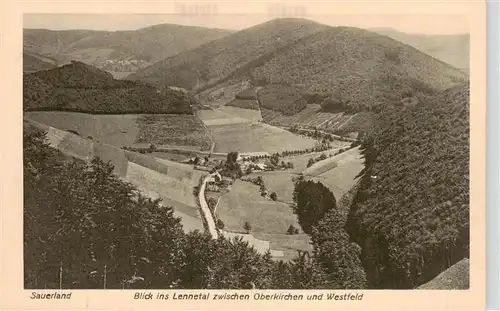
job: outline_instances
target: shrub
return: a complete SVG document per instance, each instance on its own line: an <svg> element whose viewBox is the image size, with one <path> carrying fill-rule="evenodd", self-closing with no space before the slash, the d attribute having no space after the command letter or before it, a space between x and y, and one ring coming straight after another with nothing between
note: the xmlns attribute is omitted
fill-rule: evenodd
<svg viewBox="0 0 500 311"><path fill-rule="evenodd" d="M312 166L315 162L316 161L312 158L311 157L308 161L307 166L308 167Z"/></svg>
<svg viewBox="0 0 500 311"><path fill-rule="evenodd" d="M225 226L224 222L221 219L217 219L216 227L220 230L224 230Z"/></svg>
<svg viewBox="0 0 500 311"><path fill-rule="evenodd" d="M251 224L250 224L247 220L244 224L243 229L247 232L245 233L249 234L252 228Z"/></svg>
<svg viewBox="0 0 500 311"><path fill-rule="evenodd" d="M297 231L298 233L298 229L296 228L292 225L291 224L287 231L287 234L290 235L296 234Z"/></svg>

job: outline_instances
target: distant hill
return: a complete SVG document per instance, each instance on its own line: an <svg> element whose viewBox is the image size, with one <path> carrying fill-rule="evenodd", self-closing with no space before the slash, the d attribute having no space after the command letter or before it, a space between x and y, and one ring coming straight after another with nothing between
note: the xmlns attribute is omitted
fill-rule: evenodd
<svg viewBox="0 0 500 311"><path fill-rule="evenodd" d="M68 63L72 60L80 61L100 67L106 66L106 61L113 61L140 60L148 64L193 48L205 43L223 37L231 32L226 30L168 24L162 24L154 26L130 31L105 31L83 30L71 30L57 31L41 29L24 29L24 52L36 53L57 59L60 64ZM118 69L114 67L108 70Z"/></svg>
<svg viewBox="0 0 500 311"><path fill-rule="evenodd" d="M363 264L372 288L414 288L433 279L438 274L463 258L469 255L469 86L465 83L449 89L415 106L401 109L388 109L377 115L372 129L362 142L362 148L365 160L365 170L351 209L347 226L352 238L363 248Z"/></svg>
<svg viewBox="0 0 500 311"><path fill-rule="evenodd" d="M444 90L458 82L463 82L467 78L464 73L411 47L389 38L366 30L348 27L329 27L323 31L310 36L255 67L250 72L252 79L264 79L273 84L291 85L308 95L319 95L331 101L332 106L337 106L339 110L346 109L355 111L376 109L391 103L399 102L405 96L415 96L420 93L429 94ZM303 100L296 99L292 104L300 104L304 107ZM259 93L265 91L264 87Z"/></svg>
<svg viewBox="0 0 500 311"><path fill-rule="evenodd" d="M23 88L23 98L24 110L54 110L109 114L118 113L165 113L192 114L191 106L195 102L183 92L165 88L160 90L143 82L116 80L108 73L95 67L79 62L73 62L65 66L24 75Z"/></svg>
<svg viewBox="0 0 500 311"><path fill-rule="evenodd" d="M277 19L243 30L234 33L222 38L200 46L192 50L165 59L137 72L128 78L133 79L138 79L154 83L172 85L192 90L205 87L209 84L214 84L232 75L243 74L253 67L265 61L263 58L269 58L280 49L286 48L301 39L325 29L327 26L307 20L297 19Z"/></svg>
<svg viewBox="0 0 500 311"><path fill-rule="evenodd" d="M382 28L380 29L373 29L372 31L388 36L403 43L407 44L416 48L427 54L447 63L468 73L469 72L470 42L470 34L442 35L435 35L413 34L401 32L394 29L386 28Z"/></svg>
<svg viewBox="0 0 500 311"><path fill-rule="evenodd" d="M451 66L433 58L414 48L387 37L365 30L347 27L332 27L301 19L277 19L237 32L184 53L173 56L144 69L140 70L128 77L153 83L179 86L197 92L231 81L238 83L250 80L254 85L263 86L258 92L261 103L265 108L277 110L285 114L293 114L305 109L309 97L319 95L323 99L329 99L341 108L355 111L369 109L400 101L403 95L409 92L415 95L419 93L434 94L466 79L466 74Z"/></svg>
<svg viewBox="0 0 500 311"><path fill-rule="evenodd" d="M51 69L55 67L57 66L52 63L46 62L37 57L34 56L29 54L23 53L23 72L28 73L43 70Z"/></svg>

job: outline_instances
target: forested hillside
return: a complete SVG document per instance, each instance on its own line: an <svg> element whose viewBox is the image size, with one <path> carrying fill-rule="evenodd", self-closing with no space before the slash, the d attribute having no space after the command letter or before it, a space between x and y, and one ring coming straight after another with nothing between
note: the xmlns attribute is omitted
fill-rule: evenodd
<svg viewBox="0 0 500 311"><path fill-rule="evenodd" d="M446 89L458 82L462 82L467 78L464 73L413 48L387 37L361 29L349 27L330 27L296 43L281 53L277 53L270 59L250 69L252 80L265 80L272 83L293 86L308 95L319 95L331 101L341 110L349 109L356 111L383 108L389 104L398 102L404 97L422 94L432 94ZM405 94L412 89L412 94Z"/></svg>
<svg viewBox="0 0 500 311"><path fill-rule="evenodd" d="M183 92L164 88L161 91L152 86L142 82L116 80L108 73L95 67L79 62L71 62L73 63L56 68L24 75L23 88L23 98L24 110L54 110L109 114L118 113L167 113L192 114L191 106L195 101Z"/></svg>
<svg viewBox="0 0 500 311"><path fill-rule="evenodd" d="M363 177L348 219L347 228L350 234L363 249L363 264L371 288L413 288L429 281L441 272L469 254L469 85L453 87L436 97L411 108L401 109L388 109L379 115L370 134L366 136L362 145L366 166Z"/></svg>
<svg viewBox="0 0 500 311"><path fill-rule="evenodd" d="M214 84L227 78L235 72L247 73L248 69L260 63L278 50L282 49L307 36L322 30L327 26L306 20L294 19L277 19L243 30L234 33L191 50L160 61L147 68L140 70L128 77L130 79L141 80L157 84L165 84L185 88L190 90L207 87L207 85Z"/></svg>
<svg viewBox="0 0 500 311"><path fill-rule="evenodd" d="M433 94L465 81L468 77L465 73L418 50L388 37L362 29L349 27L332 27L315 23L304 19L278 19L243 30L167 59L132 74L129 78L154 83L178 86L197 92L220 85L249 81L256 86L262 86L258 93L263 107L293 114L299 112L306 107L307 102L314 98L330 101L337 111L379 110L406 97L416 97L422 94Z"/></svg>

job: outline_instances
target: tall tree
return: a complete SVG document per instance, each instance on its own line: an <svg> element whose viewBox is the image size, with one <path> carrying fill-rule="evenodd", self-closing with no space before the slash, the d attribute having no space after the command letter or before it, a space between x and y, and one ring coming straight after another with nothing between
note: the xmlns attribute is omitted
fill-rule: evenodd
<svg viewBox="0 0 500 311"><path fill-rule="evenodd" d="M331 191L319 182L309 181L302 181L304 180L296 182L293 196L295 204L294 207L294 212L297 214L299 223L305 233L311 234L312 226L316 224L325 214L328 211L336 208L336 199Z"/></svg>

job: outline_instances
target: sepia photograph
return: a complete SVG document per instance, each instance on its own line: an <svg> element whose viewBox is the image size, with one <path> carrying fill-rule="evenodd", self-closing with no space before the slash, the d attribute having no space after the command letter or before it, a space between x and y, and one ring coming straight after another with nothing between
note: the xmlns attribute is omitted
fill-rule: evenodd
<svg viewBox="0 0 500 311"><path fill-rule="evenodd" d="M411 23L403 22L406 17L384 24L382 16L307 16L297 8L295 17L255 16L212 18L209 7L195 19L181 14L150 15L72 14L25 14L23 18L23 218L24 288L36 290L86 289L327 289L465 290L469 288L469 22L459 16L440 16L442 28L428 23L436 16L410 16Z"/></svg>

